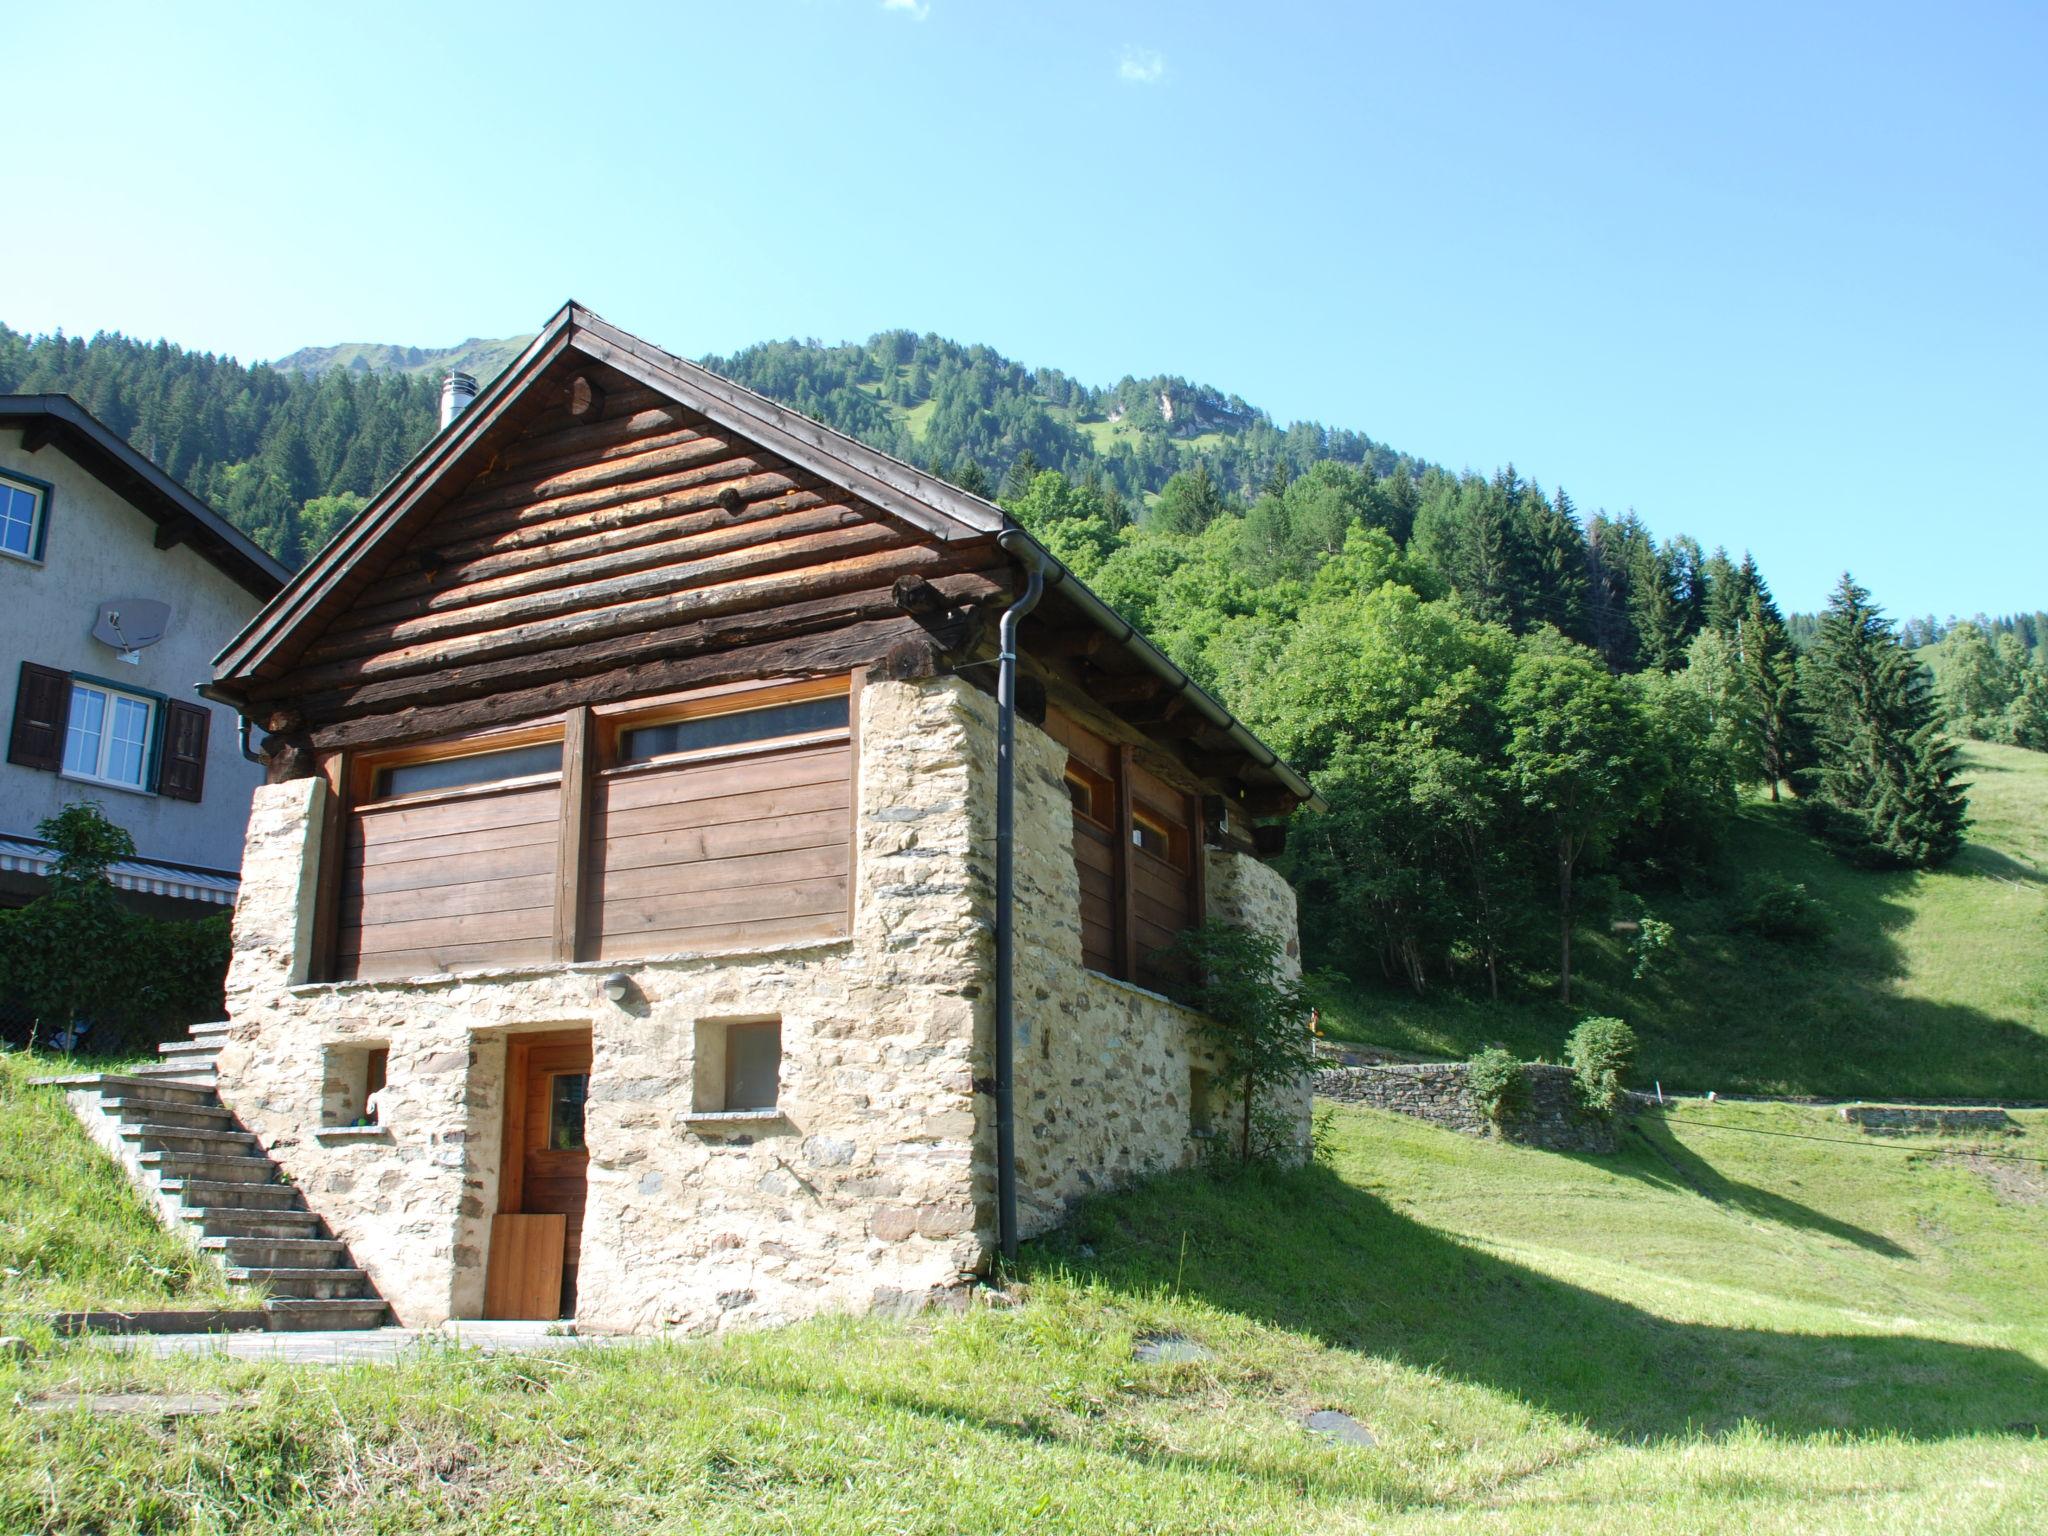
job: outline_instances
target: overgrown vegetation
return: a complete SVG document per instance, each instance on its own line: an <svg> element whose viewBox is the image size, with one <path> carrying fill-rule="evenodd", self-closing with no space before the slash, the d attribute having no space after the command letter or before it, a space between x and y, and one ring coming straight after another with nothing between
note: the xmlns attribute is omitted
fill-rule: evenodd
<svg viewBox="0 0 2048 1536"><path fill-rule="evenodd" d="M1499 1046L1488 1046L1476 1053L1466 1066L1466 1084L1474 1099L1489 1118L1499 1124L1526 1106L1528 1096L1528 1079L1522 1062Z"/></svg>
<svg viewBox="0 0 2048 1536"><path fill-rule="evenodd" d="M1313 1006L1301 982L1284 971L1282 945L1270 935L1227 924L1212 923L1179 934L1167 955L1173 995L1200 1014L1200 1032L1220 1063L1211 1084L1236 1105L1235 1158L1241 1168L1258 1161L1289 1160L1298 1152L1299 1133L1290 1113L1269 1099L1274 1090L1291 1090L1315 1064L1311 1019Z"/></svg>
<svg viewBox="0 0 2048 1536"><path fill-rule="evenodd" d="M78 1349L1 1367L0 1528L70 1533L712 1530L733 1533L1252 1533L1634 1533L1654 1529L1792 1536L1884 1530L2014 1536L2048 1523L2048 1213L2020 1164L1976 1161L1977 1152L2048 1155L2041 1115L1999 1144L1849 1142L1826 1111L1720 1104L1653 1116L1614 1158L1563 1157L1447 1133L1395 1116L1335 1111L1332 1165L1229 1181L1181 1175L1099 1203L1061 1237L1027 1247L1023 1305L908 1323L827 1321L753 1335L515 1360L428 1349L395 1369L169 1361ZM41 1408L59 1393L212 1394L224 1411L167 1419ZM1333 1445L1304 1432L1301 1416L1323 1407L1346 1411L1373 1433L1372 1448ZM1135 1339L1180 1334L1213 1352L1189 1364L1134 1363Z"/></svg>
<svg viewBox="0 0 2048 1536"><path fill-rule="evenodd" d="M167 1031L221 1015L231 936L226 914L199 920L157 920L123 908L107 875L108 865L136 854L132 838L91 802L80 801L39 823L37 831L58 853L47 892L23 907L0 911L0 998L25 1024L24 1035L11 1044L52 1043L71 1036L83 1024L81 1047L97 1055L132 1050L155 1042Z"/></svg>
<svg viewBox="0 0 2048 1536"><path fill-rule="evenodd" d="M1625 1022L1613 1017L1591 1016L1579 1022L1566 1041L1565 1060L1574 1073L1575 1085L1582 1103L1603 1114L1611 1114L1621 1101L1639 1047L1635 1034Z"/></svg>

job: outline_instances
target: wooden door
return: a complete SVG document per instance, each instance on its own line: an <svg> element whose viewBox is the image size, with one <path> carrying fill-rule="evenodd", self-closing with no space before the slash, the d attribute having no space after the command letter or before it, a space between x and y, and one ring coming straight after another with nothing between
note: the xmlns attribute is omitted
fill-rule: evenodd
<svg viewBox="0 0 2048 1536"><path fill-rule="evenodd" d="M575 1309L577 1271L587 1180L584 1116L592 1058L588 1031L516 1037L508 1045L508 1089L498 1221L494 1224L486 1287L489 1316L573 1317ZM550 1295L549 1272L558 1263L560 1279ZM557 1221L510 1220L553 1216Z"/></svg>

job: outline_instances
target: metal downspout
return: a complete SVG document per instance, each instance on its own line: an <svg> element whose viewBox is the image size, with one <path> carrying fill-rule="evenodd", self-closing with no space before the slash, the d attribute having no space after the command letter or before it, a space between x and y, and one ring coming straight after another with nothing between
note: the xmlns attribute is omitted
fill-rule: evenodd
<svg viewBox="0 0 2048 1536"><path fill-rule="evenodd" d="M1039 602L1045 586L1042 566L1025 554L1029 578L1024 593L1002 615L999 627L996 837L997 851L995 908L995 1073L997 1190L999 1251L1005 1260L1015 1260L1018 1249L1018 1234L1014 1099L1014 911L1015 721L1019 631L1022 621Z"/></svg>

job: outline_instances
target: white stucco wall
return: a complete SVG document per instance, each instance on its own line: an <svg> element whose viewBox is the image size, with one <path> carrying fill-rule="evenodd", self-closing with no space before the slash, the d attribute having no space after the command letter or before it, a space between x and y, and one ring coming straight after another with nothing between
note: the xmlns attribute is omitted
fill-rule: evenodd
<svg viewBox="0 0 2048 1536"><path fill-rule="evenodd" d="M37 823L72 800L91 800L133 836L140 857L232 871L239 867L250 799L264 772L239 753L237 717L228 709L198 698L193 689L210 677L212 656L257 612L259 600L186 545L162 551L155 547L156 523L52 444L31 455L22 450L20 431L0 428L0 469L52 485L44 559L37 565L0 552L0 729L12 722L21 661L25 660L204 706L212 714L203 800L195 804L73 779L0 761L0 833L33 837ZM150 597L170 604L171 616L166 636L131 665L90 635L100 602Z"/></svg>

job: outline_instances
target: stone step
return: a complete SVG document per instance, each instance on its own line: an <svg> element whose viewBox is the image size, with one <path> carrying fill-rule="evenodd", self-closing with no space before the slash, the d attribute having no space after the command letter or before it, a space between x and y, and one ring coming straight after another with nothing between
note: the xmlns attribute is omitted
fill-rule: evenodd
<svg viewBox="0 0 2048 1536"><path fill-rule="evenodd" d="M180 1218L205 1238L304 1239L319 1237L324 1229L322 1218L312 1211L255 1209L224 1204L185 1209Z"/></svg>
<svg viewBox="0 0 2048 1536"><path fill-rule="evenodd" d="M227 1182L194 1176L166 1175L160 1181L165 1192L179 1196L191 1211L254 1212L304 1212L301 1193L296 1186L284 1183Z"/></svg>
<svg viewBox="0 0 2048 1536"><path fill-rule="evenodd" d="M211 1083L187 1083L164 1080L160 1064L144 1069L152 1074L146 1077L125 1073L87 1074L35 1079L37 1085L58 1087L70 1091L93 1091L130 1100L149 1099L165 1103L204 1107L219 1107L218 1095Z"/></svg>
<svg viewBox="0 0 2048 1536"><path fill-rule="evenodd" d="M210 1038L171 1041L160 1044L157 1048L160 1055L167 1059L203 1059L210 1062L217 1057L222 1048L223 1040Z"/></svg>
<svg viewBox="0 0 2048 1536"><path fill-rule="evenodd" d="M230 1021L220 1020L195 1024L189 1027L188 1034L195 1039L204 1037L217 1039L225 1036L231 1027Z"/></svg>
<svg viewBox="0 0 2048 1536"><path fill-rule="evenodd" d="M101 1110L114 1116L126 1126L149 1124L195 1129L236 1130L239 1126L234 1115L224 1108L182 1103L152 1098L115 1097L101 1099Z"/></svg>
<svg viewBox="0 0 2048 1536"><path fill-rule="evenodd" d="M212 1091L216 1080L211 1058L201 1062L171 1061L146 1064L131 1068L127 1075L155 1082L183 1084Z"/></svg>
<svg viewBox="0 0 2048 1536"><path fill-rule="evenodd" d="M345 1268L347 1264L346 1246L338 1240L302 1236L280 1237L236 1235L202 1237L200 1248L219 1257L223 1263L237 1267L274 1268L290 1271Z"/></svg>
<svg viewBox="0 0 2048 1536"><path fill-rule="evenodd" d="M258 1150L257 1137L245 1131L187 1127L150 1121L121 1126L119 1133L122 1138L150 1151L185 1153L200 1156L221 1156L253 1153Z"/></svg>
<svg viewBox="0 0 2048 1536"><path fill-rule="evenodd" d="M274 1180L277 1171L269 1159L260 1155L199 1155L177 1152L143 1152L137 1161L160 1180L196 1180L232 1184L265 1184Z"/></svg>
<svg viewBox="0 0 2048 1536"><path fill-rule="evenodd" d="M263 1285L271 1296L282 1298L332 1300L361 1299L368 1295L368 1275L356 1268L277 1266L228 1266L224 1272L230 1281Z"/></svg>
<svg viewBox="0 0 2048 1536"><path fill-rule="evenodd" d="M275 1297L265 1302L263 1309L273 1331L346 1330L371 1329L383 1326L388 1318L388 1308L381 1299L373 1297L353 1299L321 1299Z"/></svg>

